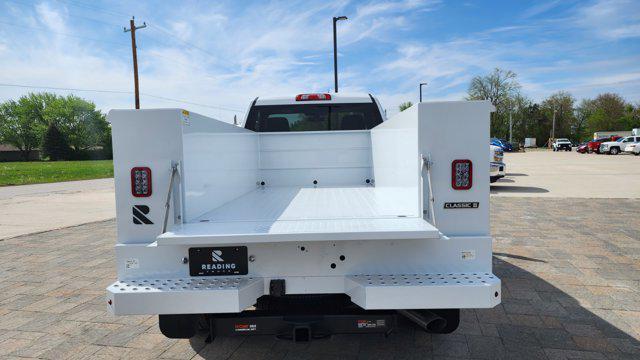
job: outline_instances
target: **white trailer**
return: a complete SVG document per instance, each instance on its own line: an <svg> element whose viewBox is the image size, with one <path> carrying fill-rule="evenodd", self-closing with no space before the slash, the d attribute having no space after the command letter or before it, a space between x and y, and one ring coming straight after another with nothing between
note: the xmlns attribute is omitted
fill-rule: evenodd
<svg viewBox="0 0 640 360"><path fill-rule="evenodd" d="M492 308L501 302L500 280L492 274L492 241L489 224L489 163L486 158L489 139L489 116L494 107L487 101L466 101L419 103L386 121L375 97L331 94L304 94L289 98L255 99L242 128L180 109L112 110L107 117L112 124L117 216L117 281L107 288L108 310L117 315L158 314L162 332L169 337L184 338L194 336L198 323L206 325L212 335L271 334L303 340L330 333L392 331L397 312L408 317L430 332L446 333L457 329L460 308Z"/></svg>

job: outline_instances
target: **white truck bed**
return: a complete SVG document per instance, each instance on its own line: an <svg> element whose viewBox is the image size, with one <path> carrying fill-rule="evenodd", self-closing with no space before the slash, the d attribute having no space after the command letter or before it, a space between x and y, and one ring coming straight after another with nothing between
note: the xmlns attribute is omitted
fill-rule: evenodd
<svg viewBox="0 0 640 360"><path fill-rule="evenodd" d="M236 243L303 241L376 240L403 239L428 239L440 237L439 230L415 214L403 213L403 189L377 189L372 186L360 187L271 187L259 188L204 214L191 223L175 226L169 231L159 236L157 240L158 245L206 245Z"/></svg>

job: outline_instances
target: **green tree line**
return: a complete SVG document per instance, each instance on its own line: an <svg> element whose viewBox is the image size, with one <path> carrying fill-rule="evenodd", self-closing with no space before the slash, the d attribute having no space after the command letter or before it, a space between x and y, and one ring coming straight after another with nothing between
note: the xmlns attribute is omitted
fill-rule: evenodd
<svg viewBox="0 0 640 360"><path fill-rule="evenodd" d="M9 100L0 104L0 143L13 145L20 151L24 160L29 160L31 152L37 149L41 149L41 158L51 160L82 160L94 157L111 158L111 130L104 114L97 109L94 103L73 95L63 96L45 92L29 94L21 97L17 100Z"/></svg>
<svg viewBox="0 0 640 360"><path fill-rule="evenodd" d="M603 93L592 99L584 99L578 103L569 92L561 91L552 94L538 104L520 92L521 87L514 72L500 69L496 69L488 75L474 77L469 85L467 100L489 100L496 107L496 111L491 114L491 136L509 139L509 120L511 116L513 138L514 142L520 142L529 137L538 139L538 143L546 141L552 136L553 118L555 112L555 138L568 138L574 141L584 141L592 138L594 132L601 131L622 131L640 127L640 104L633 104L628 102L618 94L612 93Z"/></svg>

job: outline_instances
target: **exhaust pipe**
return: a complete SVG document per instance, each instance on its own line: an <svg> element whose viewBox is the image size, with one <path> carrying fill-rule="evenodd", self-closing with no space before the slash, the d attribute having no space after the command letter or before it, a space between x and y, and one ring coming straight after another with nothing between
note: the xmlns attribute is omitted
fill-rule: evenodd
<svg viewBox="0 0 640 360"><path fill-rule="evenodd" d="M416 310L398 310L398 313L402 315L416 324L426 331L432 333L438 333L442 331L447 325L447 320L440 316L429 310L419 310L419 312Z"/></svg>

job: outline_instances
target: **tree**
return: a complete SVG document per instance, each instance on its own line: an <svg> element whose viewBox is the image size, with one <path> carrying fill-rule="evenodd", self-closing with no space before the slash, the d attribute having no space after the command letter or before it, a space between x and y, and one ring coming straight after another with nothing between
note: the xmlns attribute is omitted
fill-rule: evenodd
<svg viewBox="0 0 640 360"><path fill-rule="evenodd" d="M108 130L109 126L104 116L100 111L96 109L95 104L91 102L73 95L63 97L59 97L52 103L47 112L47 119L56 125L65 136L72 150L74 158L83 158L85 151L104 144L104 135Z"/></svg>
<svg viewBox="0 0 640 360"><path fill-rule="evenodd" d="M19 149L25 161L29 160L30 153L40 145L43 133L46 127L46 122L44 118L44 111L46 104L53 100L50 95L44 94L35 94L31 93L23 96L16 101L10 100L0 105L0 141L14 146Z"/></svg>
<svg viewBox="0 0 640 360"><path fill-rule="evenodd" d="M483 76L475 76L470 83L468 90L468 100L489 100L496 108L496 112L492 113L491 118L491 132L493 136L506 137L508 133L508 114L512 109L512 101L518 95L520 87L515 73L509 70L504 70L497 68L491 73Z"/></svg>
<svg viewBox="0 0 640 360"><path fill-rule="evenodd" d="M595 101L591 99L583 99L580 103L576 108L574 112L574 117L575 119L573 131L578 141L582 141L586 140L590 137L588 131L588 120L590 116L594 114L597 109Z"/></svg>
<svg viewBox="0 0 640 360"><path fill-rule="evenodd" d="M620 124L623 129L627 129L640 128L640 106L635 106L631 104L628 104L625 109L625 113L622 118Z"/></svg>
<svg viewBox="0 0 640 360"><path fill-rule="evenodd" d="M54 123L50 123L44 135L41 148L43 156L48 158L52 161L64 160L68 158L69 154L69 146L64 135L60 131Z"/></svg>
<svg viewBox="0 0 640 360"><path fill-rule="evenodd" d="M31 93L20 98L16 102L11 100L0 104L0 142L11 144L20 150L25 160L29 158L29 153L43 143L45 132L52 125L63 135L72 150L70 156L79 159L87 157L86 150L102 146L106 153L110 153L110 129L104 115L98 110L93 103L75 96L71 95L65 97L46 92L44 93Z"/></svg>
<svg viewBox="0 0 640 360"><path fill-rule="evenodd" d="M624 118L627 105L624 99L620 95L612 93L605 93L599 95L593 100L595 111L588 117L587 121L590 132L618 130L625 130Z"/></svg>
<svg viewBox="0 0 640 360"><path fill-rule="evenodd" d="M528 98L520 94L516 94L510 102L513 136L514 143L523 142L526 137L530 137L532 136L528 133L534 129L530 121L530 108L534 103ZM507 119L509 114L507 114Z"/></svg>
<svg viewBox="0 0 640 360"><path fill-rule="evenodd" d="M509 70L504 70L497 68L490 74L483 76L475 76L472 80L468 90L469 100L488 100L497 108L507 104L511 98L518 93L520 86L516 79L517 75L513 72Z"/></svg>
<svg viewBox="0 0 640 360"><path fill-rule="evenodd" d="M553 121L554 111L555 113L555 138L572 138L573 140L577 140L576 134L571 131L575 124L574 109L575 98L569 93L565 91L560 91L551 95L542 102L541 109L547 118L551 119L550 130L548 137L551 137L552 133Z"/></svg>
<svg viewBox="0 0 640 360"><path fill-rule="evenodd" d="M406 102L402 103L399 106L399 111L401 112L409 108L413 105L411 101Z"/></svg>

